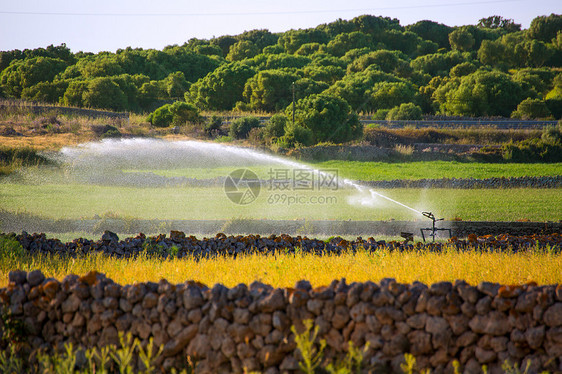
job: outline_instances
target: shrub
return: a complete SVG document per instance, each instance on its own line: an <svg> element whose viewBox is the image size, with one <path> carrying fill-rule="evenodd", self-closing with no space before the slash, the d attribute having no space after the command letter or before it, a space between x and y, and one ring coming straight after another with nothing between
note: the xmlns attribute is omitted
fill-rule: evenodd
<svg viewBox="0 0 562 374"><path fill-rule="evenodd" d="M391 109L378 109L373 116L373 120L385 120L390 110Z"/></svg>
<svg viewBox="0 0 562 374"><path fill-rule="evenodd" d="M153 126L160 127L167 127L171 125L173 117L169 109L170 105L167 104L158 108L148 116L147 121L150 122Z"/></svg>
<svg viewBox="0 0 562 374"><path fill-rule="evenodd" d="M282 137L285 133L285 128L287 125L288 120L287 117L281 114L276 114L270 118L270 120L266 124L264 131L264 135L266 139L278 138Z"/></svg>
<svg viewBox="0 0 562 374"><path fill-rule="evenodd" d="M314 144L314 136L312 130L304 127L298 124L293 125L291 123L286 129L285 135L278 139L278 145L284 148L292 148L302 146L310 146Z"/></svg>
<svg viewBox="0 0 562 374"><path fill-rule="evenodd" d="M172 123L176 125L182 125L186 123L197 123L201 122L201 118L199 114L199 110L193 104L180 101L177 101L170 106L169 109L172 116Z"/></svg>
<svg viewBox="0 0 562 374"><path fill-rule="evenodd" d="M544 101L539 99L535 99L527 98L520 103L515 111L510 116L514 118L529 119L533 119L546 118L551 116L551 112Z"/></svg>
<svg viewBox="0 0 562 374"><path fill-rule="evenodd" d="M388 120L420 120L422 117L422 111L420 107L412 103L404 103L399 106L395 107L388 112L386 118Z"/></svg>
<svg viewBox="0 0 562 374"><path fill-rule="evenodd" d="M296 124L312 132L313 139L313 143L324 142L330 141L336 143L341 143L356 139L362 136L363 132L363 128L356 114L352 112L351 108L345 100L339 97L325 94L320 94L316 95L311 95L298 101L295 112ZM286 114L292 113L292 106L288 106L286 110ZM301 131L295 126L292 131Z"/></svg>
<svg viewBox="0 0 562 374"><path fill-rule="evenodd" d="M205 131L206 135L210 137L214 137L220 133L221 128L223 120L220 116L212 115L207 121L205 125Z"/></svg>
<svg viewBox="0 0 562 374"><path fill-rule="evenodd" d="M196 123L201 121L201 118L199 114L199 110L192 104L178 101L172 104L166 104L158 108L152 113L149 116L147 120L154 126L159 127L167 127L173 124L176 125L182 125L186 123Z"/></svg>
<svg viewBox="0 0 562 374"><path fill-rule="evenodd" d="M229 132L229 136L234 139L243 139L247 138L250 131L254 128L260 127L260 120L256 117L243 117L235 120L231 123Z"/></svg>

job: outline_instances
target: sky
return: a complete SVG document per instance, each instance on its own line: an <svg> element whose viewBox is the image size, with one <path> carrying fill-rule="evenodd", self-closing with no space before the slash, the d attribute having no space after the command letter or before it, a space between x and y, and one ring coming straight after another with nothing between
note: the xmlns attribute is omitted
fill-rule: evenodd
<svg viewBox="0 0 562 374"><path fill-rule="evenodd" d="M308 28L340 19L348 20L363 14L397 18L403 26L422 20L432 20L452 26L476 24L479 19L494 15L512 19L526 29L536 16L562 13L562 0L428 0L423 2L412 0L351 0L343 1L321 0L159 0L0 0L0 50L29 49L65 43L73 52L83 51L87 52L112 51L125 47L163 49L166 45L183 44L192 38L207 39L224 35L235 35L252 29L268 29L273 32L282 32L291 29Z"/></svg>

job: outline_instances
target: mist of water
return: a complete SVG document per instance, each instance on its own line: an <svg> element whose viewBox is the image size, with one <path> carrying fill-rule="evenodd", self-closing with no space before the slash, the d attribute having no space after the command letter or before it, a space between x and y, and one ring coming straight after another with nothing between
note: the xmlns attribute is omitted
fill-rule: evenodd
<svg viewBox="0 0 562 374"><path fill-rule="evenodd" d="M298 162L246 148L199 141L170 141L140 138L118 140L109 139L98 142L87 143L74 147L64 147L56 157L57 161L63 165L67 176L89 183L116 184L134 186L145 186L149 183L169 182L171 178L164 178L148 172L140 173L124 173L123 171L129 169L135 170L196 168L233 167L250 167L259 165L278 166L308 170L321 175L327 173ZM359 195L348 200L350 205L373 207L382 199L421 215L422 212L351 180L345 179L337 179L339 186L355 189Z"/></svg>

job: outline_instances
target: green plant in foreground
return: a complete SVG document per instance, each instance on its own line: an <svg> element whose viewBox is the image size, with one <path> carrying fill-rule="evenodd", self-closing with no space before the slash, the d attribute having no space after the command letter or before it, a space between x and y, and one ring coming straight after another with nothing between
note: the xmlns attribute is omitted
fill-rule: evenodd
<svg viewBox="0 0 562 374"><path fill-rule="evenodd" d="M62 355L56 352L50 353L41 352L37 356L39 362L40 368L40 372L43 374L59 374L74 373L74 369L76 362L76 357L74 348L71 342L64 345L65 351Z"/></svg>
<svg viewBox="0 0 562 374"><path fill-rule="evenodd" d="M126 335L120 332L119 337L121 348L119 349L114 348L110 353L113 360L117 363L119 370L119 374L130 374L133 372L132 369L131 364L133 360L133 354L136 347L139 343L136 338L133 342L131 332Z"/></svg>
<svg viewBox="0 0 562 374"><path fill-rule="evenodd" d="M303 361L299 362L299 366L302 371L307 374L314 374L315 369L319 366L322 360L322 354L327 342L324 339L320 340L320 347L316 349L316 344L315 342L318 334L319 326L315 326L313 331L311 332L313 324L312 319L303 321L305 329L302 334L297 333L295 326L291 326L291 330L295 335L295 341L297 345L297 349L300 351Z"/></svg>
<svg viewBox="0 0 562 374"><path fill-rule="evenodd" d="M10 351L0 351L0 372L7 374L18 374L23 372L23 359L17 356L16 348L15 345L10 345Z"/></svg>
<svg viewBox="0 0 562 374"><path fill-rule="evenodd" d="M154 373L155 369L152 364L156 358L160 356L163 350L163 346L160 346L158 351L155 356L153 356L154 348L153 342L153 338L151 337L145 351L140 343L137 345L139 357L143 365L145 370L144 372L148 374L149 373Z"/></svg>

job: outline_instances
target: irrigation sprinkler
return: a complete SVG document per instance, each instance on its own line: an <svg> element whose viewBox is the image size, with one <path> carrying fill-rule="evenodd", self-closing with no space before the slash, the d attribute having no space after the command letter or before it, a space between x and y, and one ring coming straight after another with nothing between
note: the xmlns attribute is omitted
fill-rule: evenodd
<svg viewBox="0 0 562 374"><path fill-rule="evenodd" d="M425 236L425 232L427 231L432 238L432 241L435 242L436 232L439 231L448 231L449 235L449 239L450 238L452 237L452 233L450 228L437 228L436 225L436 221L442 221L445 219L443 218L437 219L432 212L422 212L422 215L432 220L432 227L430 228L422 228L420 229L422 237L424 242L426 241Z"/></svg>

